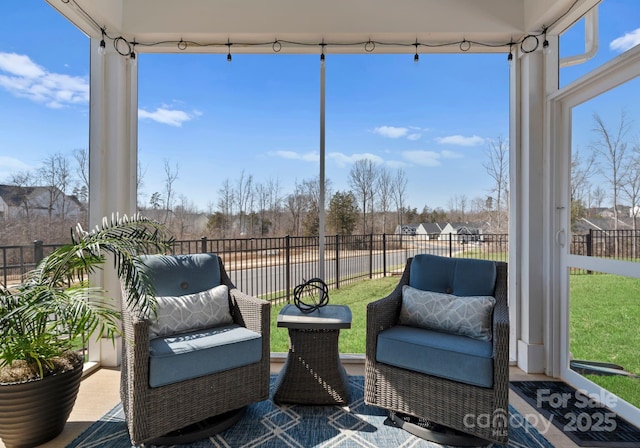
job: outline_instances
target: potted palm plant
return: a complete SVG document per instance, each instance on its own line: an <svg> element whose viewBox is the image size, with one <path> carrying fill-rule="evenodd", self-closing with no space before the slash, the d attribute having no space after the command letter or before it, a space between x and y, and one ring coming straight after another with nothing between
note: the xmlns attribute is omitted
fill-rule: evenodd
<svg viewBox="0 0 640 448"><path fill-rule="evenodd" d="M33 447L53 438L62 431L71 411L79 388L84 359L75 349L78 340L94 336L114 338L119 332L119 319L121 314L108 292L89 284L89 276L103 266L105 262L112 262L127 291L122 306L136 306L148 311L153 305L153 294L136 258L138 254L150 252L167 252L173 240L162 225L141 216L128 217L124 216L105 220L90 233L78 226L72 231L71 243L58 248L39 262L35 268L24 276L20 284L8 287L0 285L0 412L0 437L8 448Z"/></svg>

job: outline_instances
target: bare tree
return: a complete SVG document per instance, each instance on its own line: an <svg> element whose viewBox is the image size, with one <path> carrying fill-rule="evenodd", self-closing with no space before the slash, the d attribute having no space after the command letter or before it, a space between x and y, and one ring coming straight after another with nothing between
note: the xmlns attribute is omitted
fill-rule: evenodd
<svg viewBox="0 0 640 448"><path fill-rule="evenodd" d="M302 225L302 215L305 210L306 198L303 185L296 182L294 188L294 192L287 196L286 201L286 207L290 214L291 222L291 226L290 233L299 237Z"/></svg>
<svg viewBox="0 0 640 448"><path fill-rule="evenodd" d="M625 139L629 131L630 125L626 118L626 112L623 110L620 115L620 119L617 127L613 129L608 128L601 117L595 112L593 116L595 124L593 130L596 136L596 141L592 142L591 148L601 159L597 161L600 172L612 188L612 193L614 220L614 229L618 231L618 202L621 185L626 173L625 156L627 145ZM616 237L614 246L615 256L618 256L618 246Z"/></svg>
<svg viewBox="0 0 640 448"><path fill-rule="evenodd" d="M144 203L144 198L146 195L142 193L144 184L144 178L146 175L146 168L143 168L142 164L138 159L137 166L136 188L137 196L137 201L140 205Z"/></svg>
<svg viewBox="0 0 640 448"><path fill-rule="evenodd" d="M401 227L403 223L402 217L404 213L406 194L407 180L405 172L400 167L396 172L396 174L392 181L392 193L396 208L398 216L398 223Z"/></svg>
<svg viewBox="0 0 640 448"><path fill-rule="evenodd" d="M48 193L47 204L46 203L49 221L53 218L54 211L57 212L61 219L65 219L68 207L67 200L67 193L69 189L71 180L70 164L67 156L57 153L45 159L42 166L38 171L38 176L43 186L47 189Z"/></svg>
<svg viewBox="0 0 640 448"><path fill-rule="evenodd" d="M598 208L601 208L606 196L606 191L599 185L594 189L590 192L590 194L592 199L590 202L592 205Z"/></svg>
<svg viewBox="0 0 640 448"><path fill-rule="evenodd" d="M217 202L218 211L222 214L220 225L222 232L222 237L225 238L229 236L230 226L233 215L233 204L234 202L233 197L234 195L232 186L229 179L225 179L221 187L218 191L218 204Z"/></svg>
<svg viewBox="0 0 640 448"><path fill-rule="evenodd" d="M29 171L22 171L20 172L12 173L9 180L9 184L18 187L17 192L18 190L19 200L22 205L28 226L31 222L31 205L29 192L31 187L35 186L35 179L33 173Z"/></svg>
<svg viewBox="0 0 640 448"><path fill-rule="evenodd" d="M496 139L489 141L487 150L488 160L483 165L494 183L491 192L496 194L495 207L495 232L501 232L506 224L502 218L503 212L503 203L507 198L509 167L509 158L508 160L509 150L508 143L501 136ZM505 207L505 211L508 211L508 207Z"/></svg>
<svg viewBox="0 0 640 448"><path fill-rule="evenodd" d="M247 234L247 218L251 210L253 203L253 175L245 175L244 168L241 172L240 177L237 181L234 193L234 201L238 211L239 225L240 234Z"/></svg>
<svg viewBox="0 0 640 448"><path fill-rule="evenodd" d="M266 233L269 226L267 215L269 208L270 191L265 184L260 183L255 186L255 195L257 199L259 220L259 232L260 236L265 236Z"/></svg>
<svg viewBox="0 0 640 448"><path fill-rule="evenodd" d="M314 178L302 180L303 193L306 198L305 215L302 221L303 230L305 235L310 236L319 235L320 197L320 180L319 176L315 176ZM330 179L325 179L325 209L327 199L332 195L331 190L331 183Z"/></svg>
<svg viewBox="0 0 640 448"><path fill-rule="evenodd" d="M89 163L88 150L85 148L73 150L73 156L77 164L75 172L80 184L78 189L82 189L83 186L86 191L90 190L89 189Z"/></svg>
<svg viewBox="0 0 640 448"><path fill-rule="evenodd" d="M571 221L572 223L585 215L585 210L589 205L586 197L590 192L590 186L589 179L594 175L595 154L592 152L588 159L584 160L577 149L572 155L571 162L571 179L570 184L571 206Z"/></svg>
<svg viewBox="0 0 640 448"><path fill-rule="evenodd" d="M637 143L633 149L632 155L629 162L627 171L621 187L624 194L630 202L630 212L634 232L634 236L632 239L632 257L637 259L637 238L635 238L635 232L638 228L637 225L638 213L640 209L640 143Z"/></svg>
<svg viewBox="0 0 640 448"><path fill-rule="evenodd" d="M168 223L170 214L172 210L173 206L174 198L173 199L174 192L173 187L175 182L178 178L179 170L179 165L176 163L173 168L171 166L168 160L165 160L164 163L165 179L164 183L165 187L165 209L164 224Z"/></svg>
<svg viewBox="0 0 640 448"><path fill-rule="evenodd" d="M360 159L354 163L350 171L349 178L349 183L360 203L362 208L362 230L363 234L367 234L367 211L372 217L373 211L373 202L375 194L375 187L379 174L379 169L377 165L369 159Z"/></svg>
<svg viewBox="0 0 640 448"><path fill-rule="evenodd" d="M267 182L268 202L268 207L272 224L272 228L274 232L279 232L281 225L280 220L283 197L282 199L281 187L278 179L269 178Z"/></svg>
<svg viewBox="0 0 640 448"><path fill-rule="evenodd" d="M379 172L379 176L376 183L376 187L378 194L378 203L380 212L382 216L382 233L387 233L387 215L390 209L393 192L393 187L392 178L389 172L386 168L382 167Z"/></svg>

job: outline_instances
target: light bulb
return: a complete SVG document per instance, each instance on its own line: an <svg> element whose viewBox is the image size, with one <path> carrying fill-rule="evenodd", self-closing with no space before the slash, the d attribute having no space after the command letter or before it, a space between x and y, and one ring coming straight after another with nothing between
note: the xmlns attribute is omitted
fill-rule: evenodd
<svg viewBox="0 0 640 448"><path fill-rule="evenodd" d="M551 53L551 51L548 40L546 38L543 42L543 54L547 55Z"/></svg>
<svg viewBox="0 0 640 448"><path fill-rule="evenodd" d="M104 56L106 52L106 44L104 40L105 39L102 39L99 44L98 53L100 56Z"/></svg>

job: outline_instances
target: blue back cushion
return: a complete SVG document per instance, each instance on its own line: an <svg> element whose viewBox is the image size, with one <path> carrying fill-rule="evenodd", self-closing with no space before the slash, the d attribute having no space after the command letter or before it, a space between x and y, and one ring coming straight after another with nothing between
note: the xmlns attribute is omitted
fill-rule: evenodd
<svg viewBox="0 0 640 448"><path fill-rule="evenodd" d="M496 273L496 267L494 261L462 258L451 258L425 254L414 255L410 270L409 286L426 291L432 291L460 296L494 296Z"/></svg>
<svg viewBox="0 0 640 448"><path fill-rule="evenodd" d="M218 255L213 254L191 254L187 255L146 255L140 256L140 260L145 264L144 270L150 277L156 296L179 296L204 291L220 285L221 280Z"/></svg>

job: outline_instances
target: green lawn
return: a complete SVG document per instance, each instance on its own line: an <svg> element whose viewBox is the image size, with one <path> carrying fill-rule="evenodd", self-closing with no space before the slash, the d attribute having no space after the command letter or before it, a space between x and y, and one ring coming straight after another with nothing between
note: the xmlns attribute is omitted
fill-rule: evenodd
<svg viewBox="0 0 640 448"><path fill-rule="evenodd" d="M570 280L571 290L570 308L571 316L570 332L571 350L575 359L610 362L622 365L626 370L640 374L640 358L638 350L640 344L640 280L604 274L595 275L572 275ZM340 353L365 353L366 303L383 297L392 291L399 279L398 275L383 278L363 281L329 291L330 303L349 305L353 315L352 328L340 331ZM640 379L621 377L610 377L589 375L588 378L640 408ZM283 305L273 305L272 310L271 343L271 352L288 352L288 334L286 329L276 327L276 317Z"/></svg>
<svg viewBox="0 0 640 448"><path fill-rule="evenodd" d="M570 349L575 359L614 363L623 366L627 371L640 374L640 291L640 279L636 279L606 274L585 275L572 275L570 279ZM640 378L631 378L619 376L606 376L586 375L589 379L628 401L636 407L640 407Z"/></svg>
<svg viewBox="0 0 640 448"><path fill-rule="evenodd" d="M370 302L386 296L392 291L399 281L400 276L390 276L383 278L363 281L344 286L337 290L333 289L329 291L329 304L349 305L353 316L351 328L340 331L339 346L341 353L358 353L363 354L365 350L366 330L366 305ZM286 328L276 328L277 315L284 305L273 305L271 312L271 352L288 352L288 333Z"/></svg>

